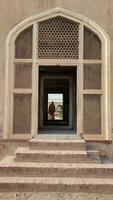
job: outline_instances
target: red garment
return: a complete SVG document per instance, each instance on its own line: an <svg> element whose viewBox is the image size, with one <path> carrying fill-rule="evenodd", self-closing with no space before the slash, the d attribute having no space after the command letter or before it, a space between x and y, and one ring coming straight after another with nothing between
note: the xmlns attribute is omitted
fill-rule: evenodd
<svg viewBox="0 0 113 200"><path fill-rule="evenodd" d="M55 107L54 103L51 103L49 106L49 114L52 114L53 115L55 111Z"/></svg>
<svg viewBox="0 0 113 200"><path fill-rule="evenodd" d="M54 103L51 103L49 106L49 114L51 118L51 120L54 120L55 116L54 112L55 114L55 107Z"/></svg>

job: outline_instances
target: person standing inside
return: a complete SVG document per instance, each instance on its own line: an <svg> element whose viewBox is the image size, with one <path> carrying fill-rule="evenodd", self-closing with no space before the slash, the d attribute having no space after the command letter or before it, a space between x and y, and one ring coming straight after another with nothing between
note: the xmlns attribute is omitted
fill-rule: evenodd
<svg viewBox="0 0 113 200"><path fill-rule="evenodd" d="M51 120L55 120L55 105L53 101L49 106L49 115Z"/></svg>

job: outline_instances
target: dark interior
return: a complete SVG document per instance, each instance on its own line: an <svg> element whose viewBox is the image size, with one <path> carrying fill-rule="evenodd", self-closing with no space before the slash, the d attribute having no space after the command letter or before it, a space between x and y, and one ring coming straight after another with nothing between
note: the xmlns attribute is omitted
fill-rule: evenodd
<svg viewBox="0 0 113 200"><path fill-rule="evenodd" d="M41 80L41 77L45 77L44 80L43 85L43 95L42 99L40 99L39 103L40 105L40 101L43 101L43 127L58 127L69 126L69 115L70 103L72 104L73 110L72 108L73 112L71 113L72 117L72 129L75 128L76 116L76 68L74 67L63 67L55 66L49 67L41 66L40 69L40 74L39 72L40 80ZM53 94L57 94L62 93L63 95L63 119L61 120L48 120L48 95L49 93ZM72 98L71 102L70 102L69 97L70 99L69 87L69 76L72 80L71 86L72 92ZM39 92L41 87L41 82L39 84ZM55 78L52 77L56 76L55 77ZM47 77L46 79L46 75ZM67 76L68 78L66 78ZM39 107L40 109L40 106Z"/></svg>
<svg viewBox="0 0 113 200"><path fill-rule="evenodd" d="M69 123L69 80L67 79L45 79L44 82L44 97L43 102L44 100L43 105L44 105L43 110L44 114L43 117L44 125L49 125L53 126L60 125L67 125L68 127ZM48 112L47 114L48 106L48 93L55 94L62 93L64 98L63 99L63 120L48 120Z"/></svg>

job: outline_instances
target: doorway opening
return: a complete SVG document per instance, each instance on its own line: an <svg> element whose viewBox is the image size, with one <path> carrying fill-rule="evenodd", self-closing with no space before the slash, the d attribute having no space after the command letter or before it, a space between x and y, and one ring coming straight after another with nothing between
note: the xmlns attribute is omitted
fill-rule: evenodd
<svg viewBox="0 0 113 200"><path fill-rule="evenodd" d="M58 121L62 121L64 118L64 94L62 93L48 93L48 119L46 120L52 121L52 122L57 120Z"/></svg>
<svg viewBox="0 0 113 200"><path fill-rule="evenodd" d="M77 87L76 72L77 67L57 66L40 66L39 71L39 97L40 95L39 102L39 118L38 116L39 122L39 130L68 130L74 130L75 133L77 129L77 111L76 107L77 99Z"/></svg>

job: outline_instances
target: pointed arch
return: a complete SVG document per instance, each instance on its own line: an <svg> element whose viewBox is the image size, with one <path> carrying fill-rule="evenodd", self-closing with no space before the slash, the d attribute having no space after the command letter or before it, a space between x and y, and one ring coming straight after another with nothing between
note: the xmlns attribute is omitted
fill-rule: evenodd
<svg viewBox="0 0 113 200"><path fill-rule="evenodd" d="M111 138L111 134L110 103L110 40L108 34L97 24L93 21L88 18L77 13L72 12L61 8L54 8L56 9L49 10L43 13L32 16L24 20L15 26L10 32L7 37L6 44L6 54L5 75L5 101L4 122L4 138L6 138L10 137L9 133L11 130L11 119L10 115L12 107L11 102L13 99L11 92L13 85L12 78L13 80L13 73L11 73L11 72L15 57L15 41L18 35L24 30L33 25L33 34L36 36L32 39L35 44L36 40L37 28L36 24L43 21L59 16L69 19L80 24L80 33L79 37L81 37L81 41L83 42L83 35L81 35L82 31L83 31L83 27L86 27L95 33L98 37L101 42L102 46L102 59L101 57L103 67L102 76L102 82L103 86L102 90L104 91L103 95L103 99L101 107L105 108L103 112L102 111L102 115L104 119L102 123L103 125L103 133L102 137L105 139L109 139ZM78 61L78 65L83 65L83 60L84 60L83 56L80 56ZM81 121L82 119L83 121L83 116L78 116L78 126L80 125ZM33 62L39 62L37 61L36 60L36 53L34 53L33 57L34 61ZM83 128L78 128L79 135L82 132ZM80 50L83 54L83 47L80 46ZM35 121L33 126L35 126L36 122L36 118L32 120ZM33 52L37 48L34 44ZM32 127L32 131L36 131L36 126L34 130ZM80 114L82 114L83 110L82 110ZM82 86L81 89L82 91Z"/></svg>

